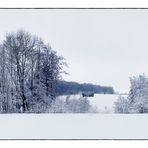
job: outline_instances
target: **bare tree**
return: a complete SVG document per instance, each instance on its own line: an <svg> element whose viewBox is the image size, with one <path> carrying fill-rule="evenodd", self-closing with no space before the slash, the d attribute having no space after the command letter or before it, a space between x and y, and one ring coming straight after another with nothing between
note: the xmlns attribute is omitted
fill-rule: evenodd
<svg viewBox="0 0 148 148"><path fill-rule="evenodd" d="M44 48L43 55L42 65L41 72L41 83L44 85L45 89L46 97L50 98L48 103L50 104L51 102L55 100L56 96L55 89L56 91L57 82L60 78L62 72L62 68L65 63L63 61L64 58L62 56L58 56L56 52L52 50L52 48L48 45Z"/></svg>
<svg viewBox="0 0 148 148"><path fill-rule="evenodd" d="M9 34L6 36L6 40L4 42L4 46L7 50L9 57L11 57L11 61L15 70L14 70L16 77L16 81L17 91L22 101L22 106L24 113L27 109L28 111L28 106L27 99L25 95L25 80L27 77L29 73L30 69L31 54L33 49L36 47L36 42L37 42L35 37L32 37L29 33L19 30L16 34L14 33Z"/></svg>

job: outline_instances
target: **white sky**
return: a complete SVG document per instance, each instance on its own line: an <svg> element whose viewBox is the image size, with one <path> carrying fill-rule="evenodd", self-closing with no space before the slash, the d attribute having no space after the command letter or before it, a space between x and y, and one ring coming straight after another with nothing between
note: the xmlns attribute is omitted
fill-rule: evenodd
<svg viewBox="0 0 148 148"><path fill-rule="evenodd" d="M2 41L7 31L8 32L15 31L19 29L23 29L39 36L43 38L47 42L51 44L52 48L65 57L69 67L67 70L70 75L64 77L64 79L69 81L86 82L109 86L113 86L116 91L123 92L128 92L129 88L129 77L138 75L144 73L148 75L148 10L105 10L98 9L96 10L37 10L4 10L0 9L0 41Z"/></svg>

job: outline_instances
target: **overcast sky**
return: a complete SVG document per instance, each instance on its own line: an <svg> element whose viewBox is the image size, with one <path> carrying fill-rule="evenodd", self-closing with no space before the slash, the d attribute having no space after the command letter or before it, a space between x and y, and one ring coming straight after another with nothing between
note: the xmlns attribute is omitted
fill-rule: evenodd
<svg viewBox="0 0 148 148"><path fill-rule="evenodd" d="M123 92L129 92L129 77L138 75L144 73L148 76L148 10L104 10L98 9L96 10L0 10L0 42L4 39L6 32L10 32L15 31L19 29L23 29L31 33L39 36L43 38L45 42L49 42L53 49L57 51L59 55L63 55L65 57L69 67L66 71L71 75L63 76L65 80L71 81L95 83L96 84L108 86L113 86L116 91Z"/></svg>

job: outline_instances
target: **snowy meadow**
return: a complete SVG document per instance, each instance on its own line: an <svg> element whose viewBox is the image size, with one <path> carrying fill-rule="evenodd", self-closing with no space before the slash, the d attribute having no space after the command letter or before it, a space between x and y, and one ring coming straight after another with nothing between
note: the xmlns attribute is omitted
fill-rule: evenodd
<svg viewBox="0 0 148 148"><path fill-rule="evenodd" d="M148 122L148 114L91 114L85 113L87 114L0 114L0 139L148 139L148 130L147 126Z"/></svg>
<svg viewBox="0 0 148 148"><path fill-rule="evenodd" d="M0 139L141 139L148 138L148 131L147 127L148 123L148 67L146 63L148 63L148 46L147 42L148 10L132 9L134 10L106 9L11 9L0 9L0 17L1 21L0 34Z"/></svg>
<svg viewBox="0 0 148 148"><path fill-rule="evenodd" d="M115 111L115 103L118 99L119 95L117 94L94 94L94 97L89 97L88 100L90 104L94 110L94 113L114 113ZM80 98L81 95L79 94L77 95L71 95L69 97L68 95L69 99L76 99L76 100ZM59 96L58 99L63 100L65 101L67 97L67 96ZM127 95L120 95L123 96L126 98L127 98Z"/></svg>

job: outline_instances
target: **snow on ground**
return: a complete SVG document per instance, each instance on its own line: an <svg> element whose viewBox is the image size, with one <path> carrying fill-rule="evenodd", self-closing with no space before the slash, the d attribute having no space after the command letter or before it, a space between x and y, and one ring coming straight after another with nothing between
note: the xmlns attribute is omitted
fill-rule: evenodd
<svg viewBox="0 0 148 148"><path fill-rule="evenodd" d="M148 114L0 114L0 139L148 139L148 127L147 129L148 121Z"/></svg>
<svg viewBox="0 0 148 148"><path fill-rule="evenodd" d="M115 94L95 94L94 97L90 98L92 97L89 98L90 102L92 105L97 107L98 108L98 112L105 113L113 113L114 111L114 103L118 98L119 95ZM122 96L127 97L126 95L122 95Z"/></svg>
<svg viewBox="0 0 148 148"><path fill-rule="evenodd" d="M113 113L114 111L114 103L118 98L119 95L115 94L95 94L94 97L90 97L88 98L91 104L95 107L97 107L98 112L103 113ZM81 96L79 95L72 95L70 96L71 100L73 98L77 99ZM65 96L61 96L58 98L64 99L67 97ZM127 97L127 95L123 95L121 96Z"/></svg>
<svg viewBox="0 0 148 148"><path fill-rule="evenodd" d="M107 94L96 94L95 93L94 98L89 98L90 102L93 106L96 106L98 110L98 112L105 113L110 112L114 112L114 102L117 100L118 96L119 95Z"/></svg>

